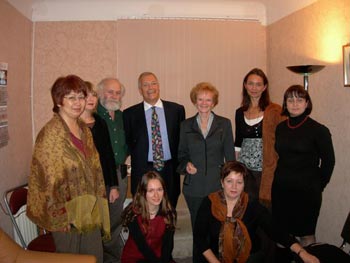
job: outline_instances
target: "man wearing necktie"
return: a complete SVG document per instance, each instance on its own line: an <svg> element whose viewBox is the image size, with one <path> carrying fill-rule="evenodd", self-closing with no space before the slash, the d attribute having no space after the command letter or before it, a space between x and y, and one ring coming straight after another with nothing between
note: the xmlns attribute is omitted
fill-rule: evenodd
<svg viewBox="0 0 350 263"><path fill-rule="evenodd" d="M130 107L123 112L126 141L129 148L131 159L131 191L134 196L137 185L143 174L151 170L158 171L165 181L167 194L172 205L175 210L180 190L180 176L176 171L178 163L177 156L179 138L180 124L185 118L185 110L183 106L176 103L163 100L160 99L160 86L157 78L155 74L150 72L144 72L139 76L138 83L139 91L143 98L143 102Z"/></svg>

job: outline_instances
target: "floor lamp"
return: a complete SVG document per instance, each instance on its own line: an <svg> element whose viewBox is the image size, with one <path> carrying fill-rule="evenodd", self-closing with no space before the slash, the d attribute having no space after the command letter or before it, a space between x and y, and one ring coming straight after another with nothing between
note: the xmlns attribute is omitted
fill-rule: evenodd
<svg viewBox="0 0 350 263"><path fill-rule="evenodd" d="M293 72L298 74L303 75L304 79L304 88L307 92L309 87L309 82L308 77L313 74L321 70L326 66L322 65L297 65L295 66L287 66L288 69Z"/></svg>

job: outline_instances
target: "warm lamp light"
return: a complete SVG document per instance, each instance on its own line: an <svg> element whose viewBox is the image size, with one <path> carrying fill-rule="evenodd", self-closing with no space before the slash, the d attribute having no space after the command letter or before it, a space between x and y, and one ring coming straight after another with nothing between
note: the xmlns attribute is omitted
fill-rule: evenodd
<svg viewBox="0 0 350 263"><path fill-rule="evenodd" d="M304 76L304 88L307 92L308 91L309 83L308 77L313 74L321 70L326 66L323 65L299 65L295 66L287 66L288 69L293 72Z"/></svg>

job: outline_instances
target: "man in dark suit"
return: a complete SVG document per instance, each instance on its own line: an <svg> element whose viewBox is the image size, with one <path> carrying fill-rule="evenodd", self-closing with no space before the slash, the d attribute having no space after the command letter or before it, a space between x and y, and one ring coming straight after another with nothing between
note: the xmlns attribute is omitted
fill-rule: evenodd
<svg viewBox="0 0 350 263"><path fill-rule="evenodd" d="M178 163L177 156L179 138L180 124L185 118L185 110L183 106L173 102L165 101L160 99L160 91L158 79L154 73L148 72L144 72L139 76L138 83L139 92L142 96L144 101L131 107L123 111L125 135L131 158L131 191L134 196L137 186L143 174L148 171L153 170L159 172L165 181L167 193L171 204L175 210L180 190L180 176L176 171ZM160 168L155 165L154 154L154 143L152 146L152 128L151 122L153 109L157 113L160 129L162 145L162 167Z"/></svg>

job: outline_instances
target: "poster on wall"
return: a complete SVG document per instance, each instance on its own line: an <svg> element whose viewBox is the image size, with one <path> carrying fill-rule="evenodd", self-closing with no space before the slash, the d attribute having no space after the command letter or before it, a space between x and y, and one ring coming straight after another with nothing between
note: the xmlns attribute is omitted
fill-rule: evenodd
<svg viewBox="0 0 350 263"><path fill-rule="evenodd" d="M6 106L7 104L7 87L4 85L0 85L0 106Z"/></svg>
<svg viewBox="0 0 350 263"><path fill-rule="evenodd" d="M8 102L7 89L8 67L8 63L2 62L0 62L0 148L7 145L9 140L8 125L7 103Z"/></svg>
<svg viewBox="0 0 350 263"><path fill-rule="evenodd" d="M7 76L8 64L4 62L0 62L0 85L7 85Z"/></svg>
<svg viewBox="0 0 350 263"><path fill-rule="evenodd" d="M8 126L7 110L7 106L0 106L0 147L7 145L9 139Z"/></svg>

